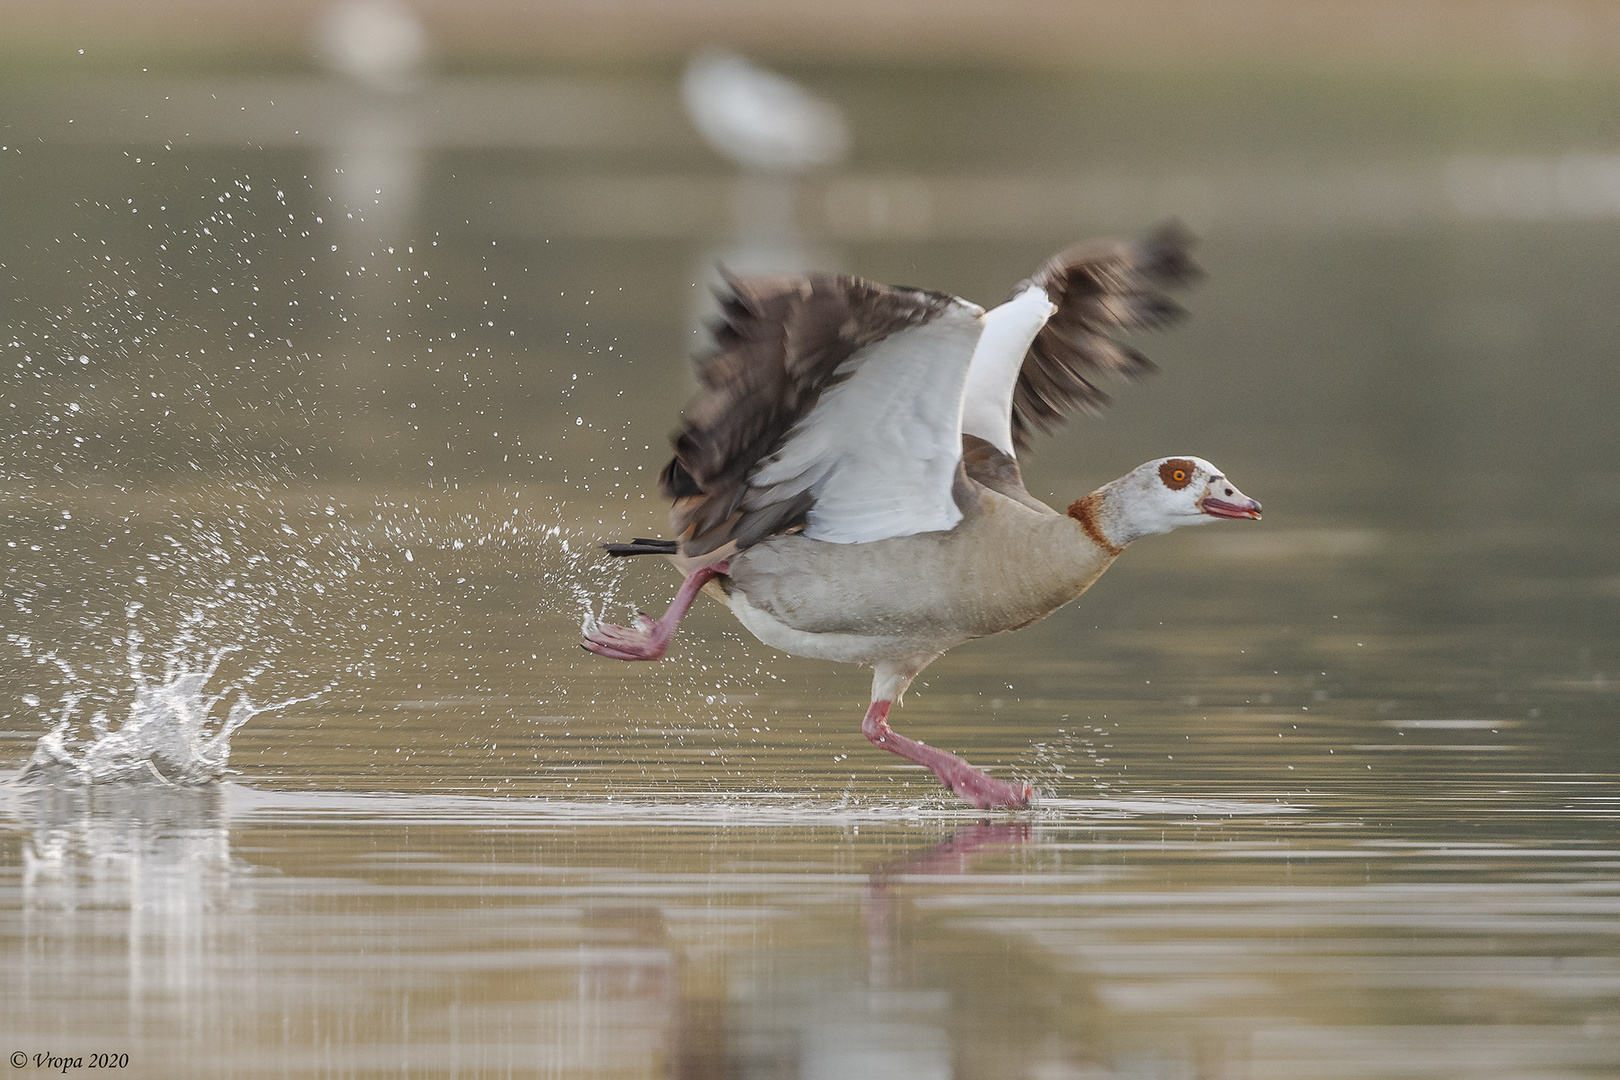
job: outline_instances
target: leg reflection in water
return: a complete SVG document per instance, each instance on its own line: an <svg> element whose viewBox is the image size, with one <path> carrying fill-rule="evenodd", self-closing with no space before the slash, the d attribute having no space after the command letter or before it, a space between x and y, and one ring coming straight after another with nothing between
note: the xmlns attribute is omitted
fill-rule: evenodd
<svg viewBox="0 0 1620 1080"><path fill-rule="evenodd" d="M914 876L966 874L974 859L987 853L1019 848L1029 843L1034 832L1028 822L997 823L981 821L955 833L944 841L926 849L886 861L869 870L863 913L866 924L871 984L875 990L890 986L894 912L889 890L891 882Z"/></svg>

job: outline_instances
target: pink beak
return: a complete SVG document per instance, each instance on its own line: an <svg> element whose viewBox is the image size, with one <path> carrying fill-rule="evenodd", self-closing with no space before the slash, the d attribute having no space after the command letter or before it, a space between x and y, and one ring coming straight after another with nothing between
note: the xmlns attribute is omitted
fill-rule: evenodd
<svg viewBox="0 0 1620 1080"><path fill-rule="evenodd" d="M1244 495L1236 489L1229 486L1216 488L1221 491L1224 497L1218 497L1213 494L1206 495L1201 502L1201 508L1205 514L1221 518L1250 519L1259 520L1262 515L1262 508L1259 502Z"/></svg>

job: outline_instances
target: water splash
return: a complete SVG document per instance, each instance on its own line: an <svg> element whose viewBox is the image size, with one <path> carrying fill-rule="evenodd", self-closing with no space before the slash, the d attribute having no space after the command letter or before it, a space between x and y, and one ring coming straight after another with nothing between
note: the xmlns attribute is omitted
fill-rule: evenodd
<svg viewBox="0 0 1620 1080"><path fill-rule="evenodd" d="M608 618L608 608L615 603L618 582L614 581L601 591L594 591L579 582L570 582L570 588L580 612L579 620L581 636L588 638L597 632Z"/></svg>
<svg viewBox="0 0 1620 1080"><path fill-rule="evenodd" d="M16 776L17 781L35 783L97 784L153 782L177 786L206 784L226 776L232 735L255 716L284 708L317 695L309 695L260 707L236 687L228 685L215 694L205 695L205 687L214 679L225 656L242 650L238 645L214 650L203 670L195 670L172 654L167 660L163 679L153 682L143 671L140 634L131 630L128 640L129 663L135 686L134 699L124 720L115 727L105 711L97 711L90 719L91 738L74 737L78 693L64 694L58 724L39 740L29 761ZM79 680L71 666L52 654L46 654L72 683ZM217 709L228 700L222 718Z"/></svg>

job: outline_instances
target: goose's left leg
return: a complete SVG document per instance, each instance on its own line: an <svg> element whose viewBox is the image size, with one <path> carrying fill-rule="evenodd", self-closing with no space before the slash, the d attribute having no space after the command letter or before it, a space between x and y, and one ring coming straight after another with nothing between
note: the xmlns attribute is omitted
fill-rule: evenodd
<svg viewBox="0 0 1620 1080"><path fill-rule="evenodd" d="M898 734L891 729L887 720L892 704L903 696L904 691L926 663L910 669L886 663L876 665L871 704L863 720L862 732L873 744L930 769L944 786L975 807L986 809L999 807L1022 808L1029 805L1034 791L1029 783L1012 784L991 777L962 758Z"/></svg>
<svg viewBox="0 0 1620 1080"><path fill-rule="evenodd" d="M724 561L695 569L688 573L670 607L660 619L654 620L638 612L632 627L603 624L590 627L585 634L584 648L601 656L628 661L660 659L664 655L680 621L690 608L705 584L712 579L729 572L729 562Z"/></svg>

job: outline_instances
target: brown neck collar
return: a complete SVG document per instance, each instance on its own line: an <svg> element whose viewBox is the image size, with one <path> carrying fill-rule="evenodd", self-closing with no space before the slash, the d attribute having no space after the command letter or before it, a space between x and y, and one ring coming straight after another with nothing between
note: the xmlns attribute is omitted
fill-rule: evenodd
<svg viewBox="0 0 1620 1080"><path fill-rule="evenodd" d="M1077 521L1090 539L1111 556L1118 556L1124 548L1110 540L1101 527L1099 520L1103 496L1100 492L1094 492L1077 500L1068 507L1067 513L1069 517Z"/></svg>

